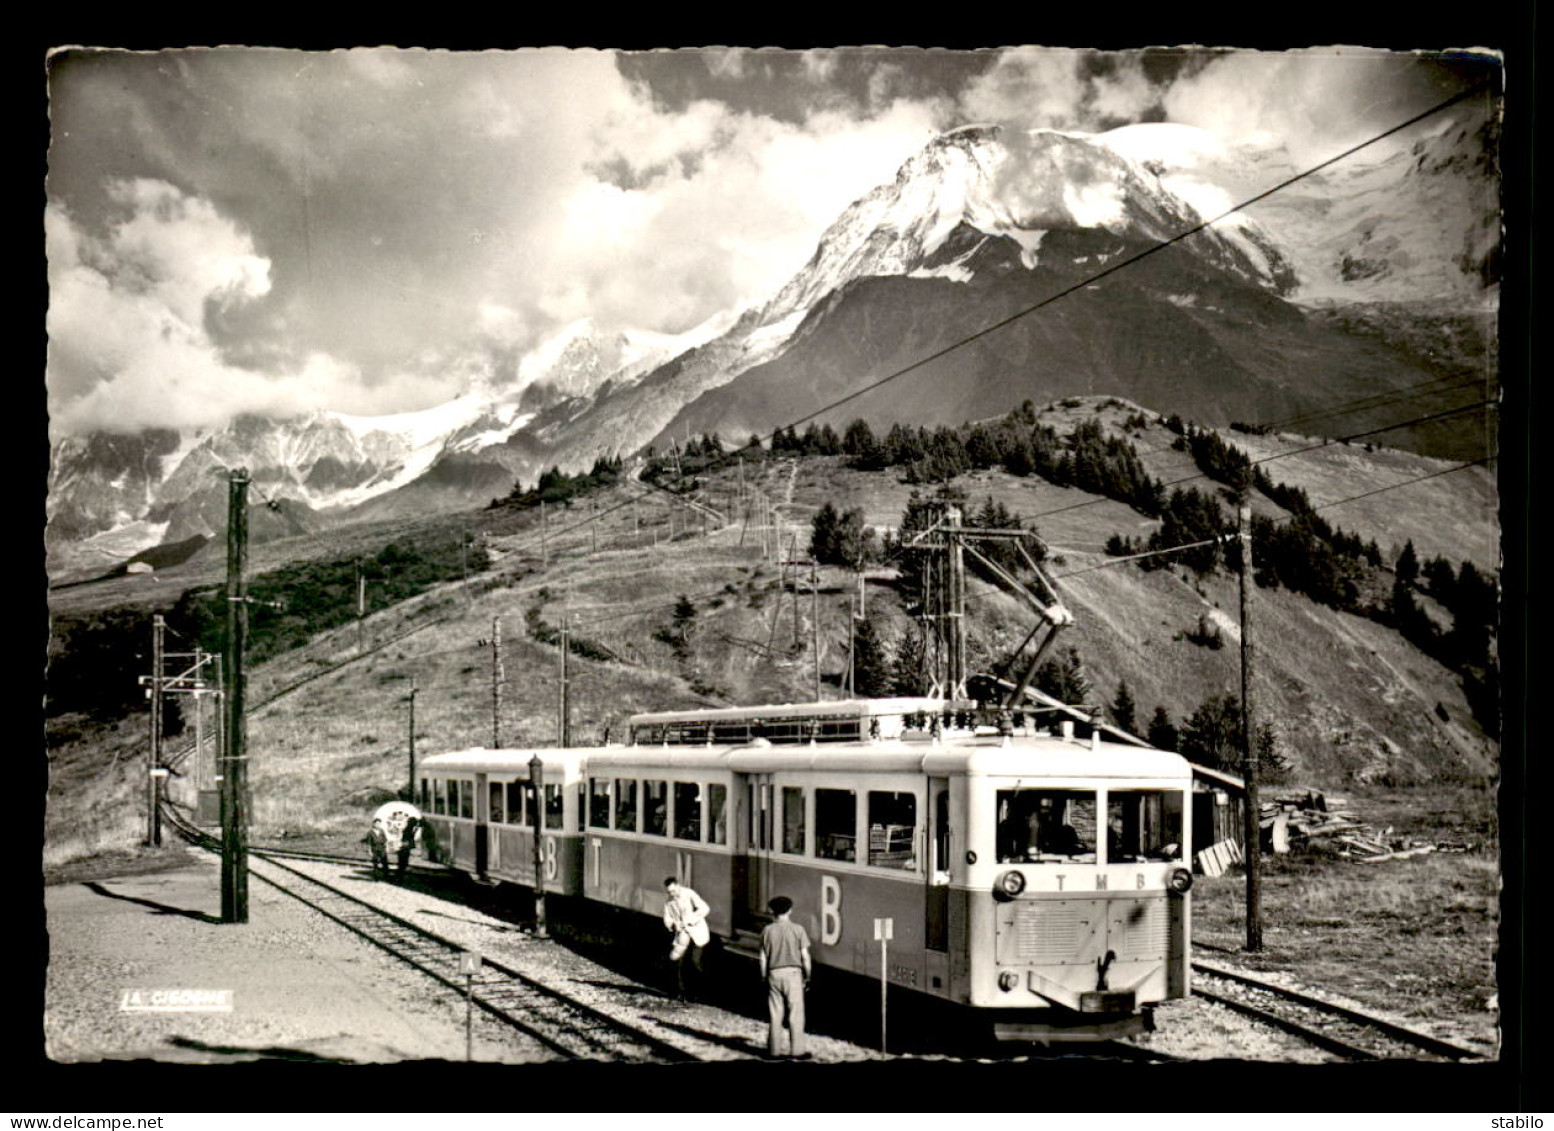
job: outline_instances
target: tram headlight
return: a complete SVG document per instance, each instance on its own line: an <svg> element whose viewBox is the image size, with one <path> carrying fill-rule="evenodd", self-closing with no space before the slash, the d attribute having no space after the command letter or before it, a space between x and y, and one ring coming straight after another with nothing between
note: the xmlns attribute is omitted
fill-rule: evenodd
<svg viewBox="0 0 1554 1131"><path fill-rule="evenodd" d="M1007 970L999 974L998 983L1000 989L1005 992L1009 992L1016 988L1019 983L1019 977L1016 972Z"/></svg>
<svg viewBox="0 0 1554 1131"><path fill-rule="evenodd" d="M1168 885L1171 890L1179 894L1184 894L1192 888L1193 878L1191 872L1184 868L1177 868L1172 873L1168 881Z"/></svg>
<svg viewBox="0 0 1554 1131"><path fill-rule="evenodd" d="M1026 889L1026 879L1021 871L1013 870L1001 873L996 880L996 887L1003 896L1010 898L1017 896Z"/></svg>

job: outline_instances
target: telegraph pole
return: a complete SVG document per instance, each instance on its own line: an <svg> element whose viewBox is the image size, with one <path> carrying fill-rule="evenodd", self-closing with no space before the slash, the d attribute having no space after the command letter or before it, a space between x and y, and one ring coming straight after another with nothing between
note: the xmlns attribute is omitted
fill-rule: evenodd
<svg viewBox="0 0 1554 1131"><path fill-rule="evenodd" d="M244 668L248 615L245 577L246 572L248 531L246 495L250 479L246 468L230 472L228 511L228 546L226 676L227 743L222 763L221 788L222 848L222 920L226 923L246 923L248 919L247 800L245 695L246 679Z"/></svg>
<svg viewBox="0 0 1554 1131"><path fill-rule="evenodd" d="M812 608L812 632L814 663L815 702L821 702L820 619L819 614L818 563L811 560Z"/></svg>
<svg viewBox="0 0 1554 1131"><path fill-rule="evenodd" d="M570 746L568 687L569 678L568 669L569 637L569 610L564 610L560 638L560 677L558 693L558 745L563 748Z"/></svg>
<svg viewBox="0 0 1554 1131"><path fill-rule="evenodd" d="M412 675L412 684L409 696L408 755L409 774L407 799L413 803L415 799L416 763L415 730L415 702L418 689Z"/></svg>
<svg viewBox="0 0 1554 1131"><path fill-rule="evenodd" d="M499 725L501 700L501 686L503 678L501 651L500 617L495 615L492 619L492 639L491 644L493 652L492 675L492 749L500 749Z"/></svg>
<svg viewBox="0 0 1554 1131"><path fill-rule="evenodd" d="M161 846L161 826L159 808L161 778L157 772L162 766L163 697L164 647L165 620L160 613L153 616L153 674L151 680L151 731L146 783L147 819L147 844L154 847Z"/></svg>
<svg viewBox="0 0 1554 1131"><path fill-rule="evenodd" d="M1260 905L1260 824L1259 771L1252 697L1253 667L1254 654L1251 633L1251 589L1252 553L1250 504L1244 498L1239 507L1241 563L1239 572L1241 651L1241 738L1245 784L1244 839L1244 860L1246 879L1246 951L1262 951L1263 945Z"/></svg>
<svg viewBox="0 0 1554 1131"><path fill-rule="evenodd" d="M358 656L362 655L364 648L363 640L365 609L365 575L359 558L356 562L358 633L357 652Z"/></svg>

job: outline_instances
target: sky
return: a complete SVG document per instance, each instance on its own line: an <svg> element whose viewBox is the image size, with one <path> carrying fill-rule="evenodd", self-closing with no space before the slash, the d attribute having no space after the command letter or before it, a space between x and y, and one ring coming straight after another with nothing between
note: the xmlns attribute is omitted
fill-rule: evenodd
<svg viewBox="0 0 1554 1131"><path fill-rule="evenodd" d="M525 356L566 326L588 317L600 332L681 333L769 298L808 260L825 228L853 201L883 182L938 132L974 122L1095 132L1143 122L1174 122L1208 131L1221 151L1260 160L1212 161L1202 152L1175 155L1209 198L1245 192L1248 168L1292 170L1323 159L1452 95L1483 71L1439 57L1332 48L1299 52L855 49L792 51L721 49L629 53L562 49L463 53L384 49L317 52L233 48L153 52L75 51L52 58L45 237L49 262L48 391L52 433L221 425L239 411L281 415L324 409L369 416L428 408L468 392L511 388Z"/></svg>

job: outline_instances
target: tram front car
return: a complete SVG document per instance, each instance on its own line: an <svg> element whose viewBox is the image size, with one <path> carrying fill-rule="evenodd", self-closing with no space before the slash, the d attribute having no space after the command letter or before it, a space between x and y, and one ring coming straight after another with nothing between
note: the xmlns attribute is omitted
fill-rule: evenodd
<svg viewBox="0 0 1554 1131"><path fill-rule="evenodd" d="M968 843L964 851L967 945L966 1004L994 1013L994 1035L1005 1040L1107 1040L1152 1029L1153 1006L1189 994L1191 765L1177 754L1106 743L1105 752L1057 739L1017 739L1006 747L979 750L965 767Z"/></svg>

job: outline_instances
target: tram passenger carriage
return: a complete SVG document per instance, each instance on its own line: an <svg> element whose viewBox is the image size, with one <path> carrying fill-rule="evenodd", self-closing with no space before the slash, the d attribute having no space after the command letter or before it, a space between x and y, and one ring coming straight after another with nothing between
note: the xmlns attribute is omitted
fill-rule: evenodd
<svg viewBox="0 0 1554 1131"><path fill-rule="evenodd" d="M1153 1006L1189 993L1190 764L1173 752L1068 738L901 725L943 715L939 700L881 700L636 715L632 735L657 737L658 744L544 751L546 890L657 917L663 908L663 877L675 875L711 904L710 930L734 950L752 951L772 896L788 895L811 938L816 964L878 980L881 960L874 922L892 920L885 978L895 986L977 1010L1003 1039L1100 1040L1149 1028ZM473 751L429 757L420 765L421 806L434 826L439 860L479 877L533 883L533 805L524 801L532 751ZM824 726L883 737L824 737Z"/></svg>

